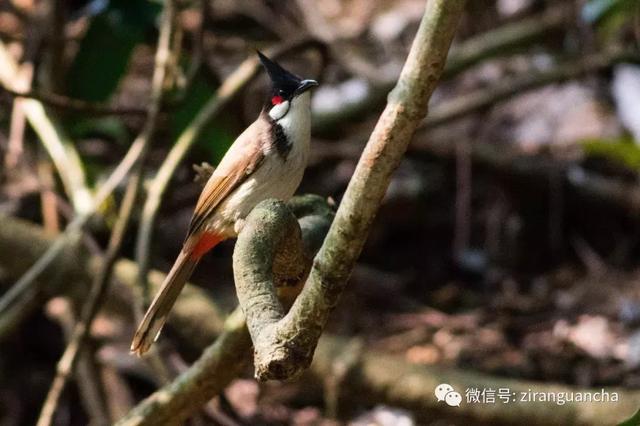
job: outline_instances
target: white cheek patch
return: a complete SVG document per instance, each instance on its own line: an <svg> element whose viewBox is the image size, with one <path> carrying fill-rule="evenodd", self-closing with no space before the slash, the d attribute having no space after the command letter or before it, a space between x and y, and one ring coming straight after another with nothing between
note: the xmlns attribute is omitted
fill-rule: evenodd
<svg viewBox="0 0 640 426"><path fill-rule="evenodd" d="M275 121L277 121L286 115L288 111L290 106L290 102L285 100L279 104L273 106L269 112L269 116Z"/></svg>

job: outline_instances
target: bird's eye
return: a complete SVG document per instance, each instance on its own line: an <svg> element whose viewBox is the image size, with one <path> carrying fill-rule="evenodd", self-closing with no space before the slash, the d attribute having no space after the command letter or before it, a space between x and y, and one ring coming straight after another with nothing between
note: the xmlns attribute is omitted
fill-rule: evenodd
<svg viewBox="0 0 640 426"><path fill-rule="evenodd" d="M285 99L281 96L277 95L275 96L273 96L271 100L272 105L277 105L283 102L284 100Z"/></svg>

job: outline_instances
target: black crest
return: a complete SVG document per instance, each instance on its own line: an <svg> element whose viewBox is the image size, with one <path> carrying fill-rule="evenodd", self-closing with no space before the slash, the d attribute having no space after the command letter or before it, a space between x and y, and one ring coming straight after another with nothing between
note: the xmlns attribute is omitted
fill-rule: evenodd
<svg viewBox="0 0 640 426"><path fill-rule="evenodd" d="M267 57L258 50L257 53L263 66L267 72L273 85L274 94L279 94L286 98L290 98L298 88L302 82L301 78L288 71L274 61Z"/></svg>

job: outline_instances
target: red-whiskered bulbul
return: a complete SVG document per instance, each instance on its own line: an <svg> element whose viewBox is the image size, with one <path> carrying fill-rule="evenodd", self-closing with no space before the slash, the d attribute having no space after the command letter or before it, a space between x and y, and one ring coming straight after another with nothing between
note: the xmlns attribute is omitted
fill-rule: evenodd
<svg viewBox="0 0 640 426"><path fill-rule="evenodd" d="M300 78L257 51L260 61L270 77L272 85L270 95L258 118L235 140L208 180L197 202L183 247L175 262L150 306L136 332L131 345L131 351L139 355L144 354L158 337L170 311L183 287L203 255L225 239L236 237L241 229L245 218L258 203L270 197L287 201L298 188L307 164L310 148L310 88L319 84L313 80Z"/></svg>

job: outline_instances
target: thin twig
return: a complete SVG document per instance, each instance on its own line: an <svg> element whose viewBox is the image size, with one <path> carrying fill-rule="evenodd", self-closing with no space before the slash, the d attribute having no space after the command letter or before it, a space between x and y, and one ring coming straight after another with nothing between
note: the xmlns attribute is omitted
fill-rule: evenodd
<svg viewBox="0 0 640 426"><path fill-rule="evenodd" d="M76 241L80 234L81 227L80 223L80 219L86 216L80 216L70 223L65 230L65 232L52 243L47 250L34 264L8 291L4 293L0 299L0 316L6 315L7 311L16 304L27 305L24 299L32 299L36 297L37 291L32 288L32 284L37 282L36 280L69 244L72 241ZM23 301L19 301L22 297Z"/></svg>
<svg viewBox="0 0 640 426"><path fill-rule="evenodd" d="M562 61L552 68L544 71L530 72L501 80L485 88L475 90L462 96L449 99L433 105L429 114L421 123L421 129L428 129L439 126L474 113L484 111L495 105L508 100L525 92L549 85L565 81L602 70L607 69L620 62L640 62L640 54L632 49L614 49L606 51L592 53L583 56ZM355 160L360 152L364 143L362 136L356 136L353 143L347 143L336 146L327 143L320 151L325 153L320 156L322 160L347 157ZM418 141L413 144L413 148L419 148L422 142ZM422 150L429 149L422 146Z"/></svg>
<svg viewBox="0 0 640 426"><path fill-rule="evenodd" d="M502 56L535 43L551 32L562 28L565 21L565 12L563 6L555 6L540 14L517 22L509 23L503 26L474 36L452 47L442 78L452 78L483 60L492 57ZM371 87L367 96L354 102L346 99L344 103L337 105L335 109L319 112L314 114L312 126L315 133L330 130L340 123L347 123L373 111L378 107L382 108L386 100L386 96L393 87L396 81L395 77L386 81L372 81Z"/></svg>
<svg viewBox="0 0 640 426"><path fill-rule="evenodd" d="M470 148L468 141L458 141L456 144L455 169L455 180L456 184L455 201L455 220L453 242L453 252L454 258L460 260L469 247L471 231L472 209L472 166Z"/></svg>
<svg viewBox="0 0 640 426"><path fill-rule="evenodd" d="M197 6L201 20L192 38L191 58L188 66L183 73L179 92L173 99L173 103L181 103L189 92L202 66L204 54L204 31L207 13L206 12L206 0L197 0Z"/></svg>
<svg viewBox="0 0 640 426"><path fill-rule="evenodd" d="M106 426L110 424L109 417L106 407L106 399L104 389L100 380L99 380L97 371L100 367L96 365L94 345L87 345L81 351L78 356L77 366L75 370L75 375L82 403L86 413L91 419L92 426ZM66 341L69 342L73 333L77 319L70 299L58 298L57 302L47 306L47 314L57 320L61 327Z"/></svg>
<svg viewBox="0 0 640 426"><path fill-rule="evenodd" d="M620 179L602 176L587 170L578 165L551 159L544 155L532 155L519 149L510 149L494 144L476 141L471 147L471 154L474 167L489 171L500 176L506 176L507 183L520 182L524 179L531 181L543 182L548 179L550 170L562 178L562 185L565 196L574 197L580 203L597 203L608 207L632 217L637 217L640 213L640 188L637 184L624 182ZM455 157L455 151L449 141L438 141L427 138L422 138L409 148L414 153L428 153L440 159L449 161ZM542 187L548 187L545 183Z"/></svg>
<svg viewBox="0 0 640 426"><path fill-rule="evenodd" d="M136 243L136 260L139 266L139 282L146 288L146 277L149 266L149 254L153 229L162 198L169 182L174 174L177 168L206 126L228 103L238 93L256 76L258 69L258 62L255 57L251 57L240 64L236 70L226 79L209 102L202 108L180 135L170 151L149 186L147 196L142 213ZM272 55L277 58L289 52L311 46L321 46L316 41L306 39L300 41L296 41L273 52Z"/></svg>
<svg viewBox="0 0 640 426"><path fill-rule="evenodd" d="M607 68L616 63L626 61L636 62L640 61L640 54L633 49L625 50L618 48L589 54L560 64L550 70L527 73L521 76L504 79L486 89L481 89L445 102L435 106L427 118L422 122L425 127L433 127L461 117L474 112L481 111L494 104L526 91L550 84L565 81L592 72Z"/></svg>
<svg viewBox="0 0 640 426"><path fill-rule="evenodd" d="M29 91L21 91L10 88L0 84L0 90L15 98L22 98L35 99L46 105L61 109L88 113L96 115L138 115L143 116L147 114L147 108L132 108L112 106L69 97L54 93L33 90Z"/></svg>
<svg viewBox="0 0 640 426"><path fill-rule="evenodd" d="M54 179L51 165L47 160L40 158L37 164L37 171L40 184L40 197L43 225L45 229L49 234L54 235L60 231L59 224L57 202L57 198L54 191Z"/></svg>
<svg viewBox="0 0 640 426"><path fill-rule="evenodd" d="M193 46L191 52L191 60L189 65L185 74L185 84L183 88L185 94L188 91L202 66L204 54L204 37L206 0L197 0L197 6L201 20L193 37Z"/></svg>
<svg viewBox="0 0 640 426"><path fill-rule="evenodd" d="M123 238L127 228L136 199L140 181L141 170L139 166L137 171L130 179L123 199L118 217L113 229L104 259L98 274L96 275L86 302L83 307L80 320L75 326L68 345L57 365L55 376L44 403L36 426L48 426L52 424L53 418L58 402L76 362L79 353L88 335L93 321L102 303L109 285L113 266L118 257Z"/></svg>
<svg viewBox="0 0 640 426"><path fill-rule="evenodd" d="M443 77L449 77L454 76L488 58L502 56L520 50L524 47L549 36L552 33L564 30L568 22L573 18L567 6L558 1L558 4L551 6L545 11L537 15L525 18L516 22L511 22L497 28L474 36L452 48L444 73Z"/></svg>
<svg viewBox="0 0 640 426"><path fill-rule="evenodd" d="M68 195L71 200L75 210L79 213L83 213L89 210L92 200L91 194L86 183L82 162L73 144L54 118L50 116L39 101L32 99L21 99L20 105L32 127L38 135L43 145L51 157ZM19 67L8 51L6 45L0 40L0 83L15 90L20 89L13 87Z"/></svg>
<svg viewBox="0 0 640 426"><path fill-rule="evenodd" d="M21 107L21 101L17 99L13 101L11 115L7 149L4 162L7 169L11 169L17 166L23 151L26 122L25 112ZM16 76L16 85L20 85L26 88L31 87L33 76L33 65L30 61L21 65Z"/></svg>

